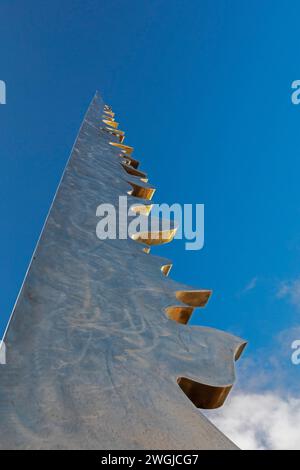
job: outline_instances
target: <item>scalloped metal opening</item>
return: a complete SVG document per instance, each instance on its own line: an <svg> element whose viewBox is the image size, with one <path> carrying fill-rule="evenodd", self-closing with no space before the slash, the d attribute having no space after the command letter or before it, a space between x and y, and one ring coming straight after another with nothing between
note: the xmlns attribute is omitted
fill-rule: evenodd
<svg viewBox="0 0 300 470"><path fill-rule="evenodd" d="M186 291L177 291L176 294L176 298L183 303L190 306L197 307L204 307L207 303L213 291L209 290L188 290Z"/></svg>
<svg viewBox="0 0 300 470"><path fill-rule="evenodd" d="M136 169L138 168L140 162L136 160L131 157L120 154L120 157L123 158L123 163L124 161L127 165L131 166Z"/></svg>
<svg viewBox="0 0 300 470"><path fill-rule="evenodd" d="M197 408L208 409L213 409L218 408L223 405L233 385L223 387L207 385L208 384L202 384L191 379L184 377L180 377L176 380L178 384L181 389L189 399Z"/></svg>
<svg viewBox="0 0 300 470"><path fill-rule="evenodd" d="M132 187L133 188L130 192L130 196L131 195L135 197L147 200L151 200L156 190L155 188L146 187L140 186L136 184L129 181L128 182Z"/></svg>
<svg viewBox="0 0 300 470"><path fill-rule="evenodd" d="M235 352L235 356L234 357L235 361L239 361L238 360L243 352L247 344L247 342L245 341L240 344Z"/></svg>
<svg viewBox="0 0 300 470"><path fill-rule="evenodd" d="M100 128L109 134L118 138L121 143L124 141L125 137L125 133L122 131L113 129L106 127L102 127L104 128Z"/></svg>
<svg viewBox="0 0 300 470"><path fill-rule="evenodd" d="M173 239L176 233L176 228L174 229L157 232L139 232L135 234L134 234L130 237L135 241L151 246L159 245L171 242Z"/></svg>
<svg viewBox="0 0 300 470"><path fill-rule="evenodd" d="M168 276L173 265L171 264L168 264L161 266L161 270L164 275L167 276Z"/></svg>
<svg viewBox="0 0 300 470"><path fill-rule="evenodd" d="M122 166L125 171L129 174L133 176L135 176L140 177L142 181L147 182L148 180L146 173L143 172L134 168L129 165L122 163L121 164Z"/></svg>
<svg viewBox="0 0 300 470"><path fill-rule="evenodd" d="M102 119L103 123L115 129L117 129L119 125L119 123L113 120L106 119Z"/></svg>
<svg viewBox="0 0 300 470"><path fill-rule="evenodd" d="M120 143L113 142L109 142L110 145L120 148L124 154L131 155L133 152L134 148L130 146L125 145Z"/></svg>
<svg viewBox="0 0 300 470"><path fill-rule="evenodd" d="M103 112L108 116L110 116L110 119L113 119L115 115L115 113L108 109L104 108Z"/></svg>
<svg viewBox="0 0 300 470"><path fill-rule="evenodd" d="M193 307L177 306L170 306L165 309L166 315L167 313L168 318L181 324L187 324L189 321L194 309Z"/></svg>
<svg viewBox="0 0 300 470"><path fill-rule="evenodd" d="M152 209L153 205L154 204L140 204L142 205L137 204L132 206L131 205L131 210L135 213L139 213L144 215L148 217Z"/></svg>

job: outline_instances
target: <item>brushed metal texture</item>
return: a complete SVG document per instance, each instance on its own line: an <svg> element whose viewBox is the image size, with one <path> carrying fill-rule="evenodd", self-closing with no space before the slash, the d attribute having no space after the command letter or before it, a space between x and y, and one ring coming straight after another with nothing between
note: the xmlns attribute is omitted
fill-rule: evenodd
<svg viewBox="0 0 300 470"><path fill-rule="evenodd" d="M100 95L95 94L83 122L17 301L5 337L8 364L0 366L0 449L234 449L235 445L210 423L193 404L177 384L178 377L186 377L196 382L218 387L231 386L234 381L234 356L245 343L242 339L215 329L180 324L168 318L164 310L170 305L186 305L176 298L176 292L192 289L163 275L161 266L169 264L168 260L145 253L141 244L133 240L99 240L96 235L96 208L101 203L116 204L120 195L126 195L131 188L127 181L138 177L125 172L122 166L118 148L110 145L111 141L118 142L118 136L113 136L100 128L104 104ZM131 197L132 202L138 202L137 198Z"/></svg>

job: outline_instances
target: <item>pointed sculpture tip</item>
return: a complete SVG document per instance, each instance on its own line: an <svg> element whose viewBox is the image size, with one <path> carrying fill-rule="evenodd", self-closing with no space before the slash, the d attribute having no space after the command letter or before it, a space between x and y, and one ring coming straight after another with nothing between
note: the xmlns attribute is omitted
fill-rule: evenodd
<svg viewBox="0 0 300 470"><path fill-rule="evenodd" d="M103 107L105 103L102 96L98 90L96 90L92 98L91 103L92 104L96 104L96 105L98 104L102 106Z"/></svg>
<svg viewBox="0 0 300 470"><path fill-rule="evenodd" d="M94 95L94 99L102 99L102 97L99 91L100 90L96 90Z"/></svg>

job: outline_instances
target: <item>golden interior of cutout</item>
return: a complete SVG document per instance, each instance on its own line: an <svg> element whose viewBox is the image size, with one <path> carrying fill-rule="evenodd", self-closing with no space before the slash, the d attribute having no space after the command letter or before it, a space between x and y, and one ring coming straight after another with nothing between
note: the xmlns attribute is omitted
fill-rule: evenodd
<svg viewBox="0 0 300 470"><path fill-rule="evenodd" d="M218 387L200 383L188 378L184 377L180 377L176 380L179 386L185 394L192 402L197 408L208 409L214 409L222 406L228 395L233 385L228 386Z"/></svg>
<svg viewBox="0 0 300 470"><path fill-rule="evenodd" d="M131 210L136 213L139 213L144 215L147 216L149 215L153 206L153 204L146 205L142 204L141 205L137 205L131 206Z"/></svg>
<svg viewBox="0 0 300 470"><path fill-rule="evenodd" d="M121 154L120 156L123 160L126 163L136 169L137 169L140 163L140 162L136 160L131 157L127 156L125 158L125 156Z"/></svg>
<svg viewBox="0 0 300 470"><path fill-rule="evenodd" d="M104 108L103 112L108 116L111 116L109 117L114 118L115 114L115 113L108 109Z"/></svg>
<svg viewBox="0 0 300 470"><path fill-rule="evenodd" d="M118 130L114 129L111 129L106 127L105 129L112 135L113 135L119 138L119 141L122 143L124 141L125 137L125 132L123 131Z"/></svg>
<svg viewBox="0 0 300 470"><path fill-rule="evenodd" d="M146 173L143 172L134 168L123 163L121 163L122 166L127 173L134 176L140 177L143 181L148 180Z"/></svg>
<svg viewBox="0 0 300 470"><path fill-rule="evenodd" d="M115 121L115 118L104 114L103 116L102 114L102 120L105 119L112 122Z"/></svg>
<svg viewBox="0 0 300 470"><path fill-rule="evenodd" d="M204 307L207 303L213 291L209 290L189 290L187 291L177 291L176 294L176 298L180 301L190 306L195 307Z"/></svg>
<svg viewBox="0 0 300 470"><path fill-rule="evenodd" d="M125 132L117 129L114 129L107 127L104 128L112 134L112 135L119 136L125 136Z"/></svg>
<svg viewBox="0 0 300 470"><path fill-rule="evenodd" d="M174 237L177 229L175 227L175 229L153 232L145 232L137 233L132 235L132 239L138 242L145 244L149 246L161 245L162 244L168 243L173 240Z"/></svg>
<svg viewBox="0 0 300 470"><path fill-rule="evenodd" d="M115 121L106 119L103 119L103 123L109 126L115 128L113 129L117 129L119 125L119 123Z"/></svg>
<svg viewBox="0 0 300 470"><path fill-rule="evenodd" d="M128 182L132 187L133 188L130 192L130 196L131 195L135 197L147 200L151 200L156 190L155 188L151 188L140 186L136 184L129 181Z"/></svg>
<svg viewBox="0 0 300 470"><path fill-rule="evenodd" d="M170 306L165 309L166 315L167 313L168 318L179 323L183 324L187 324L189 321L194 309L193 307L177 306Z"/></svg>
<svg viewBox="0 0 300 470"><path fill-rule="evenodd" d="M163 265L161 268L162 273L166 276L168 276L173 265L171 264L165 264L167 265Z"/></svg>
<svg viewBox="0 0 300 470"><path fill-rule="evenodd" d="M240 357L245 348L247 343L245 342L244 342L240 344L235 352L235 356L234 358L236 362Z"/></svg>
<svg viewBox="0 0 300 470"><path fill-rule="evenodd" d="M144 253L149 254L151 249L150 247L145 247L144 249L143 247L143 252L146 252Z"/></svg>
<svg viewBox="0 0 300 470"><path fill-rule="evenodd" d="M110 145L120 148L125 154L130 155L133 153L134 148L130 146L125 145L120 143L110 142Z"/></svg>

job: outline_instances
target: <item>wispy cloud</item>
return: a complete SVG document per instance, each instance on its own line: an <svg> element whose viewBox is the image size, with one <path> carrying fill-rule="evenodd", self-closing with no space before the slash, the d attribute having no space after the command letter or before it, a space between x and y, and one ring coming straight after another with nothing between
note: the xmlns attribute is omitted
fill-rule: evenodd
<svg viewBox="0 0 300 470"><path fill-rule="evenodd" d="M286 299L293 305L300 309L300 278L290 281L286 281L282 282L279 286L276 294L277 298Z"/></svg>
<svg viewBox="0 0 300 470"><path fill-rule="evenodd" d="M238 297L247 293L253 290L257 285L258 279L257 275L256 277L253 277L245 286L237 295Z"/></svg>
<svg viewBox="0 0 300 470"><path fill-rule="evenodd" d="M266 393L237 393L221 410L211 413L210 418L217 427L242 449L259 450L267 449L280 450L289 449L300 450L300 398L288 397L284 397L272 392Z"/></svg>
<svg viewBox="0 0 300 470"><path fill-rule="evenodd" d="M252 290L256 287L258 281L258 277L253 277L248 283L243 290L243 293L245 293Z"/></svg>

